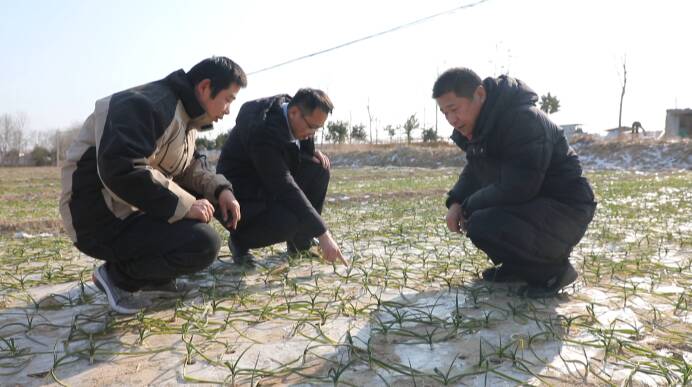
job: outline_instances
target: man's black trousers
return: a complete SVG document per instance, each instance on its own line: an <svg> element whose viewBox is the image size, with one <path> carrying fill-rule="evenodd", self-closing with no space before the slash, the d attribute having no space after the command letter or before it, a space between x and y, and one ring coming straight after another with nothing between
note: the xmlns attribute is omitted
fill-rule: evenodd
<svg viewBox="0 0 692 387"><path fill-rule="evenodd" d="M234 244L242 249L249 249L263 247L282 242L287 242L288 246L296 250L303 250L309 248L311 239L317 236L306 233L304 227L291 209L286 207L280 199L274 200L257 200L238 198L241 209L241 219L236 230L230 232L230 237ZM302 160L298 172L292 176L316 211L321 215L327 191L330 177L330 173L318 163L307 160Z"/></svg>
<svg viewBox="0 0 692 387"><path fill-rule="evenodd" d="M561 274L568 264L568 259L574 246L581 240L594 215L596 204L565 204L550 198L538 197L526 203L512 206L491 207L473 212L467 223L467 235L476 247L485 252L495 265L501 264L510 269L530 284L540 286L553 276Z"/></svg>
<svg viewBox="0 0 692 387"><path fill-rule="evenodd" d="M148 284L153 285L163 284L181 275L190 274L203 269L210 265L218 255L221 242L218 234L211 225L194 220L184 219L170 223L139 212L122 221L117 222L106 232L102 231L97 234L82 234L75 245L79 250L92 257L106 261L106 268L109 276L116 286L129 291L135 291Z"/></svg>

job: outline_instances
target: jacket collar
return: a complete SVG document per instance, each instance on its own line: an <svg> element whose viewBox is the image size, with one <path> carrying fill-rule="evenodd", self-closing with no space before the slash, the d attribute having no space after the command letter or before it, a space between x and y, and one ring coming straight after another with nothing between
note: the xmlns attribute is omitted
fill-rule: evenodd
<svg viewBox="0 0 692 387"><path fill-rule="evenodd" d="M487 97L477 119L474 127L472 140L470 140L455 130L451 137L455 144L465 151L470 143L481 143L491 136L496 129L499 118L509 110L521 107L533 106L537 101L537 94L521 81L517 79L503 75L497 78L487 78L482 82L487 94Z"/></svg>
<svg viewBox="0 0 692 387"><path fill-rule="evenodd" d="M261 128L272 132L276 140L288 143L292 142L290 131L287 120L283 112L282 104L290 102L291 97L285 94L263 98L247 102L241 108L236 119L236 124L243 123L252 127Z"/></svg>
<svg viewBox="0 0 692 387"><path fill-rule="evenodd" d="M194 92L194 86L189 80L185 72L181 69L168 75L165 80L172 88L182 103L184 108L191 119L191 123L193 127L196 126L194 121L201 119L206 113L204 109L199 102ZM203 130L211 129L213 125L209 124L199 128Z"/></svg>

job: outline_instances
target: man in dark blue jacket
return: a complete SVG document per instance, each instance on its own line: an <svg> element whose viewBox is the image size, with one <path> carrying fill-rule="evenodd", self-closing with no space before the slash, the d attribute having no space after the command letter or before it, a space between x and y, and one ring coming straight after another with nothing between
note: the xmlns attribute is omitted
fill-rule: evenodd
<svg viewBox="0 0 692 387"><path fill-rule="evenodd" d="M299 90L295 96L279 95L247 102L240 109L235 125L223 147L217 167L217 172L222 174L233 184L235 196L240 203L241 217L236 229L229 228L229 246L234 262L241 264L253 264L253 257L248 250L286 241L289 253L308 252L313 238L317 238L325 260L332 262L336 261L346 264L339 248L321 217L321 213L329 181L330 161L323 153L315 149L313 135L323 125L333 108L332 102L324 92L316 89L305 88Z"/></svg>
<svg viewBox="0 0 692 387"><path fill-rule="evenodd" d="M590 185L584 177L577 155L569 146L561 129L536 107L537 95L521 81L505 76L482 80L472 70L464 68L452 68L441 75L434 84L433 95L446 119L455 129L451 139L466 153L467 162L456 184L448 194L446 223L451 232L464 232L478 248L484 251L495 265L482 273L483 278L488 281L505 282L518 280L527 282L524 292L529 298L554 296L559 290L575 281L578 275L568 260L572 249L580 241L593 217L596 205Z"/></svg>

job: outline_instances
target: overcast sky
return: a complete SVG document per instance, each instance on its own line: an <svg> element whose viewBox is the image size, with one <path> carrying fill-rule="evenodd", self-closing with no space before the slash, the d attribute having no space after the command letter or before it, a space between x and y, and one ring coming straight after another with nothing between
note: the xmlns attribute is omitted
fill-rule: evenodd
<svg viewBox="0 0 692 387"><path fill-rule="evenodd" d="M466 65L483 77L508 73L524 81L540 95L550 92L559 98L562 110L552 116L558 124L582 123L589 132L617 126L624 59L627 66L627 87L624 101L623 125L639 120L647 130L662 130L667 108L692 108L692 36L689 18L692 13L692 1L526 0L490 0L474 7L453 12L410 27L265 72L250 75L248 88L242 90L228 117L216 124L213 136L232 127L239 107L247 100L280 93L292 94L303 85L325 89L336 105L332 118L368 125L368 103L379 127L402 124L413 112L427 126L435 126L436 107L430 95L437 74L450 67ZM20 1L0 0L3 18L0 29L0 113L26 113L29 130L61 129L88 117L97 99L121 90L160 78L179 68L187 70L204 57L224 54L251 72L466 4L474 1L368 1L360 0L338 1L184 1L162 0L117 1ZM438 115L439 134L447 136L453 129Z"/></svg>

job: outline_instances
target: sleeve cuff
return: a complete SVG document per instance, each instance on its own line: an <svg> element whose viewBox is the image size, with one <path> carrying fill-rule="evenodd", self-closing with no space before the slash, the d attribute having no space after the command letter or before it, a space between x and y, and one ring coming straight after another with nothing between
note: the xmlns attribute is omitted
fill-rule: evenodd
<svg viewBox="0 0 692 387"><path fill-rule="evenodd" d="M178 204L175 211L174 215L170 218L168 220L169 223L173 223L183 219L196 200L194 196L186 192L183 194L179 195Z"/></svg>
<svg viewBox="0 0 692 387"><path fill-rule="evenodd" d="M217 200L222 191L227 189L232 192L233 192L232 188L230 184L222 184L217 187L214 192L214 198Z"/></svg>
<svg viewBox="0 0 692 387"><path fill-rule="evenodd" d="M461 201L454 197L450 194L448 194L448 196L445 202L445 204L448 209L450 208L452 204L456 203L461 204Z"/></svg>
<svg viewBox="0 0 692 387"><path fill-rule="evenodd" d="M468 203L468 197L462 204L461 202L462 215L464 218L465 219L469 219L470 215L471 217L472 212L469 208Z"/></svg>

